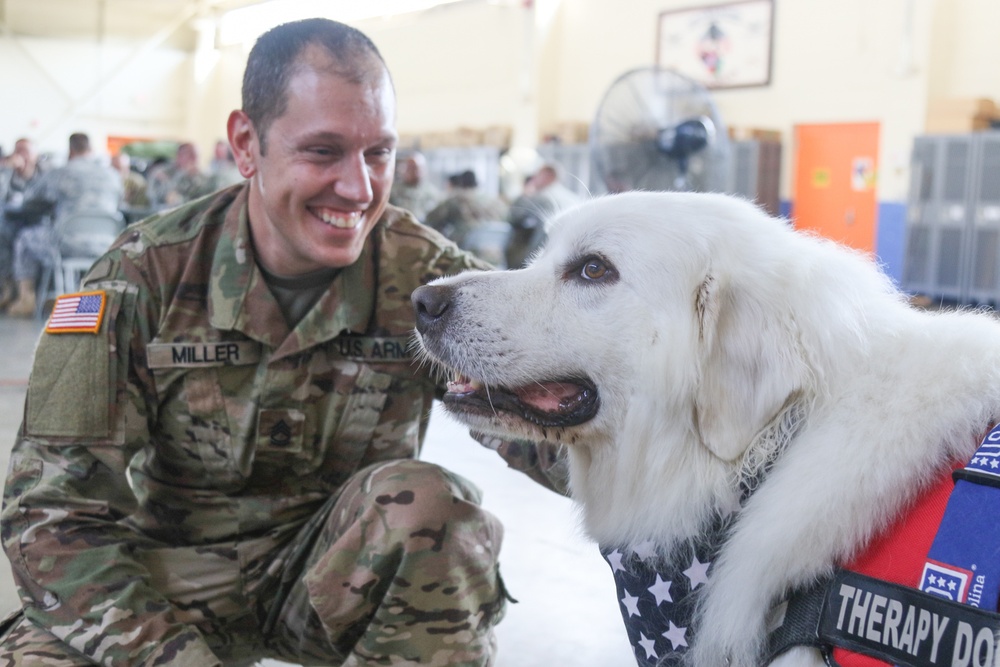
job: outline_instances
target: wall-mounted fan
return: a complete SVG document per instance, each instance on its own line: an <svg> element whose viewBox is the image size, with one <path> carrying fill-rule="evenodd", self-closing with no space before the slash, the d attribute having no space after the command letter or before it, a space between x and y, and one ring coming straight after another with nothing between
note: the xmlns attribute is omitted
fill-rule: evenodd
<svg viewBox="0 0 1000 667"><path fill-rule="evenodd" d="M727 130L707 90L700 84L671 70L652 67L644 67L628 71L617 79L604 94L592 125L590 136L591 169L600 186L611 192L630 190L667 190L724 191L728 188L730 152Z"/></svg>

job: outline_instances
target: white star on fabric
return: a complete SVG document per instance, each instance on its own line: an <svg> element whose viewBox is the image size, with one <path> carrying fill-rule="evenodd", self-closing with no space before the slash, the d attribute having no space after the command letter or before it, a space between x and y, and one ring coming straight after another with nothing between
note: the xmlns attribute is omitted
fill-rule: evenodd
<svg viewBox="0 0 1000 667"><path fill-rule="evenodd" d="M690 589L693 591L699 585L708 582L707 570L712 563L701 563L695 555L689 568L683 571L683 574L689 578L690 582Z"/></svg>
<svg viewBox="0 0 1000 667"><path fill-rule="evenodd" d="M649 540L638 544L633 549L634 552L641 560L646 561L652 558L656 553L654 541Z"/></svg>
<svg viewBox="0 0 1000 667"><path fill-rule="evenodd" d="M655 645L655 640L646 638L645 635L640 632L640 639L638 643L646 653L646 659L656 659L660 656L656 654L654 649Z"/></svg>
<svg viewBox="0 0 1000 667"><path fill-rule="evenodd" d="M657 572L656 581L653 586L649 587L648 590L654 597L657 605L658 605L665 601L668 602L674 602L670 593L671 581L663 581Z"/></svg>
<svg viewBox="0 0 1000 667"><path fill-rule="evenodd" d="M662 636L669 640L672 645L672 649L676 651L679 646L687 647L688 645L685 638L687 628L683 627L678 627L670 620L668 632L662 633Z"/></svg>
<svg viewBox="0 0 1000 667"><path fill-rule="evenodd" d="M634 615L637 616L641 616L638 607L638 602L639 598L631 595L627 590L623 588L625 595L621 601L628 611L630 616Z"/></svg>
<svg viewBox="0 0 1000 667"><path fill-rule="evenodd" d="M613 572L625 571L622 561L623 555L618 549L608 554L607 559L612 568Z"/></svg>
<svg viewBox="0 0 1000 667"><path fill-rule="evenodd" d="M948 582L948 586L949 590L955 591L957 587L957 586L956 582L952 580Z"/></svg>
<svg viewBox="0 0 1000 667"><path fill-rule="evenodd" d="M1000 467L1000 461L996 460L998 459L994 459L990 461L990 467L993 468L998 468L999 465Z"/></svg>

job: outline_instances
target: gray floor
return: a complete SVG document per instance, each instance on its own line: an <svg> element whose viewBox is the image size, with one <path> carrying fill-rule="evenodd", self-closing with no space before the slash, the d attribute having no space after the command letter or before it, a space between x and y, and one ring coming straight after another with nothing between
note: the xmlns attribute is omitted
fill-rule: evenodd
<svg viewBox="0 0 1000 667"><path fill-rule="evenodd" d="M519 603L510 606L507 616L498 628L500 647L497 667L632 667L635 663L624 632L610 570L592 545L581 536L575 511L569 501L543 489L520 474L509 470L497 455L474 442L463 428L438 412L433 416L424 458L438 462L468 477L484 490L484 505L502 520L506 528L500 563L509 590ZM34 346L41 327L37 322L16 320L0 315L0 348L4 362L0 364L0 465L6 470L9 451L19 425ZM0 613L18 604L11 577L4 560L0 557ZM280 663L267 662L268 667L276 667Z"/></svg>

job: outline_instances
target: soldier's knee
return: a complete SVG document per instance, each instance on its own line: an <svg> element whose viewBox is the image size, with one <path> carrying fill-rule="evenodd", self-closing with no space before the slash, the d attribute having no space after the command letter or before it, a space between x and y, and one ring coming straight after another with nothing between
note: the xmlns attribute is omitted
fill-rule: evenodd
<svg viewBox="0 0 1000 667"><path fill-rule="evenodd" d="M374 511L383 516L387 524L403 530L409 543L407 550L425 548L435 551L445 549L467 551L477 558L496 558L502 538L502 526L498 519L480 506L481 492L472 483L458 475L433 464L414 460L389 463L373 472L369 480L368 497Z"/></svg>
<svg viewBox="0 0 1000 667"><path fill-rule="evenodd" d="M33 667L39 665L50 665L54 667L94 667L95 663L81 655L62 642L50 633L31 624L22 613L10 615L0 623L0 663L6 667Z"/></svg>

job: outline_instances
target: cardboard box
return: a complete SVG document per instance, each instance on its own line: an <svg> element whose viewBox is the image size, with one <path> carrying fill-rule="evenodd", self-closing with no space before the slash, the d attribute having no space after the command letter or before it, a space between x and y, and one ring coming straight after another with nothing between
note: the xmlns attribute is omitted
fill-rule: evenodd
<svg viewBox="0 0 1000 667"><path fill-rule="evenodd" d="M751 140L780 143L782 138L781 132L778 130L757 128L739 127L728 127L729 138L734 141L747 141Z"/></svg>
<svg viewBox="0 0 1000 667"><path fill-rule="evenodd" d="M1000 119L1000 110L991 98L937 98L929 101L925 126L925 132L930 133L960 133L990 129L993 122Z"/></svg>
<svg viewBox="0 0 1000 667"><path fill-rule="evenodd" d="M586 122L572 121L555 123L543 132L542 143L557 143L565 145L582 144L586 144L589 140L590 125Z"/></svg>
<svg viewBox="0 0 1000 667"><path fill-rule="evenodd" d="M507 148L511 145L512 132L512 128L508 126L501 126L498 125L485 128L482 132L482 145L502 148Z"/></svg>

